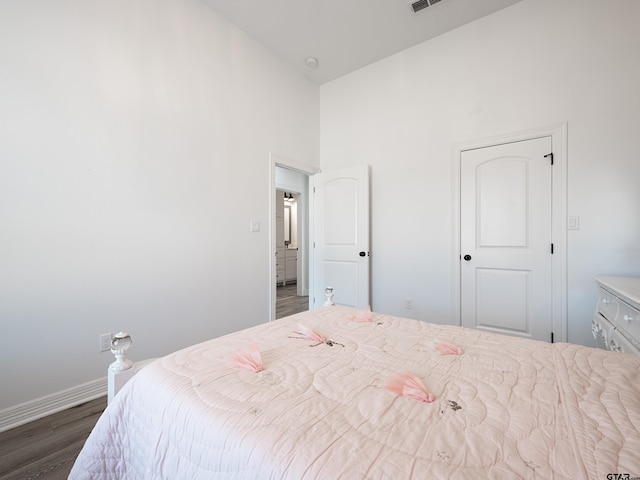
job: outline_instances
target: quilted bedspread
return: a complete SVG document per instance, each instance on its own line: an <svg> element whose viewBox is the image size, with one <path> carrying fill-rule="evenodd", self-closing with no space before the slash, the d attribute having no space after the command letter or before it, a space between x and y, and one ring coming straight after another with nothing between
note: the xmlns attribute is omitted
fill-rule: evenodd
<svg viewBox="0 0 640 480"><path fill-rule="evenodd" d="M640 357L568 344L550 344L373 313L371 322L353 322L354 309L336 306L324 307L194 345L158 360L142 370L119 392L101 417L74 465L70 479L583 479L640 478ZM428 404L385 389L388 377L403 371L413 372L436 399ZM265 370L255 372L229 366L228 357L253 342L258 344ZM326 337L331 342L319 344L299 337L300 324ZM463 350L462 355L444 355L434 348L438 341L447 341Z"/></svg>

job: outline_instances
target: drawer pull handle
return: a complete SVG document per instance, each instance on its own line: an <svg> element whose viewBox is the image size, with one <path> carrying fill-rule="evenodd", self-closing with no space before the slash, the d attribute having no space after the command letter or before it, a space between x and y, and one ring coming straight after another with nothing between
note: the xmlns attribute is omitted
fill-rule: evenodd
<svg viewBox="0 0 640 480"><path fill-rule="evenodd" d="M624 315L623 318L625 321L633 321L634 319L634 317L630 315Z"/></svg>
<svg viewBox="0 0 640 480"><path fill-rule="evenodd" d="M605 299L602 300L602 302L606 305L610 304L611 303L610 300L609 300L605 298Z"/></svg>

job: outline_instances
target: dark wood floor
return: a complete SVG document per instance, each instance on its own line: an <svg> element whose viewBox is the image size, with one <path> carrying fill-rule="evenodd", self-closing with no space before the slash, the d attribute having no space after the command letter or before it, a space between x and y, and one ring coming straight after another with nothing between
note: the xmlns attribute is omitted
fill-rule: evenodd
<svg viewBox="0 0 640 480"><path fill-rule="evenodd" d="M102 412L106 407L106 396L76 407L54 414L7 431L0 434L0 480L26 480L30 479L57 480L66 480L78 454Z"/></svg>
<svg viewBox="0 0 640 480"><path fill-rule="evenodd" d="M19 427L0 433L0 480L66 480L76 458L88 436L106 406L106 396L73 408L43 418ZM276 319L308 310L308 297L304 296L299 297L296 293L297 288L296 284L277 287Z"/></svg>
<svg viewBox="0 0 640 480"><path fill-rule="evenodd" d="M291 315L308 310L309 308L309 296L297 296L297 284L288 284L285 286L277 286L276 313L276 319Z"/></svg>

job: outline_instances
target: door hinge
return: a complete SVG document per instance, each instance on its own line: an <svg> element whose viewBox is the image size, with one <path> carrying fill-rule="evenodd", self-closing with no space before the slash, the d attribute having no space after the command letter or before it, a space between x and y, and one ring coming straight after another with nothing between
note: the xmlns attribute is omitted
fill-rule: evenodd
<svg viewBox="0 0 640 480"><path fill-rule="evenodd" d="M555 244L551 243L551 247L550 250L551 254L554 254L554 245Z"/></svg>
<svg viewBox="0 0 640 480"><path fill-rule="evenodd" d="M550 337L551 343L554 343L554 334L555 333L551 332Z"/></svg>
<svg viewBox="0 0 640 480"><path fill-rule="evenodd" d="M550 158L550 164L553 165L554 165L554 156L553 152L550 153L544 156L544 158Z"/></svg>

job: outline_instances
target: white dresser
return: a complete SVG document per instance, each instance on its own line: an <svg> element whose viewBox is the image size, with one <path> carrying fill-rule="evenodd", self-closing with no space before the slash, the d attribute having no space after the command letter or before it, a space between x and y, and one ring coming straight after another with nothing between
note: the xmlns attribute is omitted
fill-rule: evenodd
<svg viewBox="0 0 640 480"><path fill-rule="evenodd" d="M597 347L624 353L631 353L640 355L640 278L632 277L595 276L599 291L599 298L592 322L592 331Z"/></svg>

